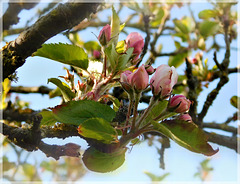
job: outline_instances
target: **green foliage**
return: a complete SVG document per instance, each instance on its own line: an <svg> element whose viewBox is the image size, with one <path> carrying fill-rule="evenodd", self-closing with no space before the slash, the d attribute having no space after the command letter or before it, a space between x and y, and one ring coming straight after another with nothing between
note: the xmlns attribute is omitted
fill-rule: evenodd
<svg viewBox="0 0 240 184"><path fill-rule="evenodd" d="M43 117L41 121L41 125L53 126L57 121L53 115L52 111L44 110L39 113L42 117Z"/></svg>
<svg viewBox="0 0 240 184"><path fill-rule="evenodd" d="M204 10L200 12L199 11L198 17L201 19L207 19L216 17L218 14L219 13L215 10L207 9L205 10Z"/></svg>
<svg viewBox="0 0 240 184"><path fill-rule="evenodd" d="M185 59L188 55L190 53L186 52L184 53L180 53L174 56L170 56L168 61L168 65L170 66L174 66L176 68L180 66L184 63Z"/></svg>
<svg viewBox="0 0 240 184"><path fill-rule="evenodd" d="M117 140L117 134L115 130L108 121L105 120L101 118L90 118L82 123L79 127L78 130L79 134L80 134L85 137L90 138L101 141L106 144L110 144Z"/></svg>
<svg viewBox="0 0 240 184"><path fill-rule="evenodd" d="M208 36L216 34L220 27L218 22L213 21L209 21L207 20L202 22L201 22L199 26L199 30L201 35L204 37L208 37Z"/></svg>
<svg viewBox="0 0 240 184"><path fill-rule="evenodd" d="M61 105L59 105L53 108L51 108L53 113L52 113L55 119L59 122L67 124L79 125L83 123L85 121L90 118L102 118L107 121L110 122L115 116L115 111L108 106L95 101L87 100L83 100L81 101L71 101Z"/></svg>
<svg viewBox="0 0 240 184"><path fill-rule="evenodd" d="M157 26L161 24L162 20L163 16L164 18L165 13L165 9L163 7L159 7L161 8L158 8L156 14L154 18L151 22L152 27L153 26Z"/></svg>
<svg viewBox="0 0 240 184"><path fill-rule="evenodd" d="M83 46L84 46L84 47L87 51L100 50L101 50L101 48L98 42L96 41L87 41L89 42L85 42Z"/></svg>
<svg viewBox="0 0 240 184"><path fill-rule="evenodd" d="M176 120L167 120L160 123L156 122L152 122L154 129L165 135L173 140L178 144L183 147L184 147L189 150L197 153L201 153L207 156L210 156L218 152L218 150L213 150L213 149L207 142L208 137L204 134L203 130L199 129L196 125L191 122L188 122Z"/></svg>
<svg viewBox="0 0 240 184"><path fill-rule="evenodd" d="M230 101L231 105L235 107L236 108L240 108L240 97L236 96L232 96L234 97L231 97Z"/></svg>
<svg viewBox="0 0 240 184"><path fill-rule="evenodd" d="M11 81L7 78L0 84L0 88L3 88L2 89L2 90L0 89L1 92L0 95L1 102L0 103L0 110L3 109L5 109L7 106L7 102L5 101L8 93L11 87Z"/></svg>
<svg viewBox="0 0 240 184"><path fill-rule="evenodd" d="M111 25L111 42L109 43L113 43L116 47L116 44L117 46L118 36L120 32L120 20L113 6L112 7Z"/></svg>
<svg viewBox="0 0 240 184"><path fill-rule="evenodd" d="M76 93L73 93L67 84L56 78L50 78L49 80L48 78L48 83L50 82L54 84L59 88L61 92L65 102L71 101L76 95L74 94Z"/></svg>
<svg viewBox="0 0 240 184"><path fill-rule="evenodd" d="M160 176L158 176L152 173L146 171L144 172L153 182L162 181L169 175L171 174L169 173L167 173Z"/></svg>
<svg viewBox="0 0 240 184"><path fill-rule="evenodd" d="M89 170L102 173L110 172L115 170L121 166L124 163L125 159L125 155L126 149L122 149L117 151L118 152L110 153L104 153L99 151L92 147L89 147L84 153L82 158L85 165Z"/></svg>
<svg viewBox="0 0 240 184"><path fill-rule="evenodd" d="M111 45L105 49L105 54L106 54L108 59L109 59L112 70L120 71L126 68L130 58L132 55L134 49L133 48L129 48L126 52L127 53L123 53L121 54L117 53L117 52L113 44Z"/></svg>
<svg viewBox="0 0 240 184"><path fill-rule="evenodd" d="M88 67L88 57L84 50L82 48L75 45L63 44L64 43L59 43L57 44L44 44L43 43L42 48L38 49L33 55L34 56L39 56L43 57L60 62L66 64L78 67L83 69L87 69Z"/></svg>

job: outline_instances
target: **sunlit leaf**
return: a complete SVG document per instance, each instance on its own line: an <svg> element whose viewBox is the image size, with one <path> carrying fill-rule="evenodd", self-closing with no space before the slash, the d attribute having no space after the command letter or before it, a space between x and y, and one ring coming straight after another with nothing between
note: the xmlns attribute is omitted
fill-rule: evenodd
<svg viewBox="0 0 240 184"><path fill-rule="evenodd" d="M153 181L162 181L171 173L167 173L160 176L158 176L152 173L145 171L144 173Z"/></svg>
<svg viewBox="0 0 240 184"><path fill-rule="evenodd" d="M96 41L87 41L89 42L85 42L83 46L84 46L84 47L87 51L100 50L101 50L101 48L98 42Z"/></svg>
<svg viewBox="0 0 240 184"><path fill-rule="evenodd" d="M42 125L53 126L57 121L54 116L52 112L53 111L44 110L39 113L42 117L41 124Z"/></svg>
<svg viewBox="0 0 240 184"><path fill-rule="evenodd" d="M83 162L88 169L92 171L97 172L104 173L113 171L117 169L124 163L125 159L125 155L126 149L122 149L116 152L112 153L104 153L99 151L92 147L90 147L84 152L83 157Z"/></svg>
<svg viewBox="0 0 240 184"><path fill-rule="evenodd" d="M47 80L49 81L47 82L50 82L56 85L60 90L62 94L65 101L66 102L71 100L76 96L75 93L72 92L68 85L63 82L60 80L56 78L51 78Z"/></svg>
<svg viewBox="0 0 240 184"><path fill-rule="evenodd" d="M79 127L78 130L79 134L85 137L95 139L100 141L106 144L109 144L117 140L116 139L117 134L115 130L111 125L110 123L105 120L101 118L90 118L82 123Z"/></svg>
<svg viewBox="0 0 240 184"><path fill-rule="evenodd" d="M201 22L199 26L200 34L205 37L216 34L219 29L219 24L218 22L210 21L203 21L205 22Z"/></svg>
<svg viewBox="0 0 240 184"><path fill-rule="evenodd" d="M43 44L41 48L36 51L33 55L34 56L39 56L54 60L62 63L78 67L83 69L87 69L88 65L88 57L84 50L82 48L75 45L63 44L64 43L59 43L57 44Z"/></svg>
<svg viewBox="0 0 240 184"><path fill-rule="evenodd" d="M232 96L234 97L231 97L230 101L231 105L235 107L236 108L240 108L240 103L239 105L240 101L240 97L236 96Z"/></svg>
<svg viewBox="0 0 240 184"><path fill-rule="evenodd" d="M115 116L115 112L112 108L107 105L97 102L89 100L82 100L80 101L71 101L62 105L59 105L53 108L51 108L54 116L56 120L62 123L68 124L79 125L89 118L96 118L94 117L102 118L110 123Z"/></svg>
<svg viewBox="0 0 240 184"><path fill-rule="evenodd" d="M201 19L207 19L216 17L218 13L216 10L215 10L208 9L204 10L200 12L199 11L198 17Z"/></svg>
<svg viewBox="0 0 240 184"><path fill-rule="evenodd" d="M161 23L162 19L164 16L165 12L163 7L161 7L158 9L157 10L156 14L154 18L151 22L151 25L154 26L159 26Z"/></svg>
<svg viewBox="0 0 240 184"><path fill-rule="evenodd" d="M174 66L176 68L180 66L181 66L181 64L185 62L185 58L188 56L188 52L184 53L181 53L174 56L170 56L168 61L168 65L170 66Z"/></svg>
<svg viewBox="0 0 240 184"><path fill-rule="evenodd" d="M207 136L203 131L204 130L199 129L194 123L190 122L175 120L166 120L160 123L156 122L152 122L153 125L155 130L156 130L175 141L178 144L183 147L184 147L189 150L197 153L201 153L207 156L211 156L218 152L218 148L217 150L213 150L213 149L207 142L208 137Z"/></svg>
<svg viewBox="0 0 240 184"><path fill-rule="evenodd" d="M117 44L119 32L120 32L120 20L113 6L112 7L111 25L111 44L112 42L115 46Z"/></svg>
<svg viewBox="0 0 240 184"><path fill-rule="evenodd" d="M173 22L175 24L176 28L178 28L179 31L185 34L188 34L189 32L189 30L187 26L182 20L174 19Z"/></svg>
<svg viewBox="0 0 240 184"><path fill-rule="evenodd" d="M4 157L3 155L2 162L0 165L2 167L3 171L4 172L9 170L15 167L16 167L16 163L14 162L9 162L7 157L5 155Z"/></svg>

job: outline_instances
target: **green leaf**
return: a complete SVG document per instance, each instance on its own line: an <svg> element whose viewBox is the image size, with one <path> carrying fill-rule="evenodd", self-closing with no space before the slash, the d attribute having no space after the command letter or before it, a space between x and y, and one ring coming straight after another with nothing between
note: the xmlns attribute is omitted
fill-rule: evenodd
<svg viewBox="0 0 240 184"><path fill-rule="evenodd" d="M218 22L210 21L203 21L205 22L201 22L199 26L200 34L205 37L209 37L208 36L216 34L219 29L219 27L220 27Z"/></svg>
<svg viewBox="0 0 240 184"><path fill-rule="evenodd" d="M120 53L122 54L117 53L117 52L113 44L111 45L105 49L105 54L106 54L108 59L109 59L111 67L114 70L119 71L123 70L129 66L127 64L129 60L132 55L134 48L130 48L125 52L127 53Z"/></svg>
<svg viewBox="0 0 240 184"><path fill-rule="evenodd" d="M43 111L39 113L43 117L41 121L41 125L45 125L50 126L56 125L55 124L57 121L54 116L52 112L53 111L44 110Z"/></svg>
<svg viewBox="0 0 240 184"><path fill-rule="evenodd" d="M124 52L126 47L124 46L126 45L124 40L123 40L121 41L120 41L117 43L116 50L117 53L123 53Z"/></svg>
<svg viewBox="0 0 240 184"><path fill-rule="evenodd" d="M230 101L231 105L235 107L236 108L240 108L240 103L239 105L240 101L240 97L236 96L232 96L234 97L231 97Z"/></svg>
<svg viewBox="0 0 240 184"><path fill-rule="evenodd" d="M61 105L59 105L53 108L51 108L54 116L56 120L62 123L68 124L79 125L83 123L86 120L90 118L102 118L110 123L115 116L115 112L112 108L107 105L97 102L89 100L82 100L80 101L71 101Z"/></svg>
<svg viewBox="0 0 240 184"><path fill-rule="evenodd" d="M174 19L173 22L175 24L176 28L178 28L179 31L185 34L188 34L189 32L189 28L188 27L182 20Z"/></svg>
<svg viewBox="0 0 240 184"><path fill-rule="evenodd" d="M84 46L84 47L87 51L100 50L101 50L101 48L98 42L96 41L87 41L89 42L85 42L83 46Z"/></svg>
<svg viewBox="0 0 240 184"><path fill-rule="evenodd" d="M33 55L34 56L39 56L54 60L62 63L78 67L83 69L87 69L88 67L88 57L84 50L82 48L75 45L66 44L60 43L56 44L44 44L43 43L42 48L38 49Z"/></svg>
<svg viewBox="0 0 240 184"><path fill-rule="evenodd" d="M62 94L61 91L58 87L54 89L49 92L49 98L53 98L59 96L63 95Z"/></svg>
<svg viewBox="0 0 240 184"><path fill-rule="evenodd" d="M101 118L92 118L85 121L79 126L78 130L79 134L80 134L85 137L95 139L100 141L106 144L110 144L117 140L117 134L115 130L110 124L109 122Z"/></svg>
<svg viewBox="0 0 240 184"><path fill-rule="evenodd" d="M90 147L84 152L83 157L83 162L88 169L92 171L97 172L104 173L113 171L117 169L124 163L125 159L125 155L126 149L122 149L116 152L112 153L104 153L99 151L92 147Z"/></svg>
<svg viewBox="0 0 240 184"><path fill-rule="evenodd" d="M185 58L188 56L188 52L184 53L178 54L174 56L170 56L168 61L168 65L170 66L174 66L176 68L180 66L181 66L181 64L185 62Z"/></svg>
<svg viewBox="0 0 240 184"><path fill-rule="evenodd" d="M206 46L205 41L203 37L200 37L198 40L197 44L199 49L204 50L206 49Z"/></svg>
<svg viewBox="0 0 240 184"><path fill-rule="evenodd" d="M118 37L120 30L120 20L113 6L112 7L111 25L111 42L109 43L113 43L116 47L116 45L118 41Z"/></svg>
<svg viewBox="0 0 240 184"><path fill-rule="evenodd" d="M159 121L173 116L177 114L178 113L172 112L167 112L165 111L167 107L168 103L167 99L162 101L158 102L158 104L153 107L148 115L144 121L143 125L144 125L152 121L155 121L152 119L154 119L161 115L162 113L162 116L157 120Z"/></svg>
<svg viewBox="0 0 240 184"><path fill-rule="evenodd" d="M151 24L153 27L158 26L161 24L162 20L162 19L164 16L165 12L163 7L159 7L161 8L157 9L157 12L154 18L151 22Z"/></svg>
<svg viewBox="0 0 240 184"><path fill-rule="evenodd" d="M160 123L156 122L152 122L153 125L155 130L156 130L175 141L176 143L185 148L189 150L197 153L201 153L207 156L211 156L218 152L218 148L217 150L213 150L213 149L207 142L208 137L207 136L203 131L204 130L199 129L194 123L190 122L175 120L167 120Z"/></svg>
<svg viewBox="0 0 240 184"><path fill-rule="evenodd" d="M144 173L153 181L162 181L171 173L167 173L160 176L158 176L152 173L145 171Z"/></svg>
<svg viewBox="0 0 240 184"><path fill-rule="evenodd" d="M215 10L207 9L205 10L204 10L200 12L199 11L198 17L201 19L207 19L216 17L218 14L219 13Z"/></svg>
<svg viewBox="0 0 240 184"><path fill-rule="evenodd" d="M48 83L50 82L56 85L60 90L63 96L65 102L71 101L76 96L75 93L73 93L67 84L56 78L50 78L49 80L48 78Z"/></svg>

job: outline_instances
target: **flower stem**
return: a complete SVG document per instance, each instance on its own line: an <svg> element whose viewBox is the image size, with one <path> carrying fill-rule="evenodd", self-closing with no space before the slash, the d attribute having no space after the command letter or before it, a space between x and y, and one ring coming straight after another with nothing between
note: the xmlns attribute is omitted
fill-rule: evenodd
<svg viewBox="0 0 240 184"><path fill-rule="evenodd" d="M133 113L133 117L132 124L130 132L134 132L136 127L135 128L136 119L138 114L137 110L141 94L142 93L135 93L134 109Z"/></svg>
<svg viewBox="0 0 240 184"><path fill-rule="evenodd" d="M137 125L138 129L143 122L149 113L150 111L155 105L157 101L153 96L150 100L149 107L148 105L147 110L146 108L143 114L142 114L140 118L137 122Z"/></svg>
<svg viewBox="0 0 240 184"><path fill-rule="evenodd" d="M125 128L126 126L127 128L124 129L123 135L126 135L127 133L127 131L130 117L132 108L133 106L133 99L132 95L129 95L129 102L130 100L129 104L128 111L125 124Z"/></svg>

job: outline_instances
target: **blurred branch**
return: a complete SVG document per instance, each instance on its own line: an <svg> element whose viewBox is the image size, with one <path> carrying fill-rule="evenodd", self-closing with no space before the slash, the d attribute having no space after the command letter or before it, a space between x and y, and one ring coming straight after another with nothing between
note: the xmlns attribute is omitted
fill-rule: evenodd
<svg viewBox="0 0 240 184"><path fill-rule="evenodd" d="M18 15L23 9L27 9L28 10L32 8L38 4L39 0L37 0L33 3L21 3L23 2L15 3L8 3L8 8L1 19L0 20L1 21L3 22L3 30L8 30L11 25L16 24L19 22L19 18Z"/></svg>
<svg viewBox="0 0 240 184"><path fill-rule="evenodd" d="M190 62L187 58L185 58L186 64L186 69L187 83L189 87L188 98L193 102L190 107L189 112L189 113L192 118L194 123L195 123L200 127L202 126L201 123L198 122L197 117L197 109L198 103L197 98L198 96L196 91L199 84L199 82L196 76L193 76L192 71L192 66Z"/></svg>
<svg viewBox="0 0 240 184"><path fill-rule="evenodd" d="M201 122L207 113L214 100L215 100L219 92L224 85L229 81L228 74L228 67L230 62L229 57L230 59L230 43L228 34L229 22L228 17L225 17L223 21L224 29L224 35L226 47L225 56L221 64L217 61L217 57L215 52L214 55L214 60L217 65L218 65L220 72L220 80L218 83L216 88L211 91L208 95L201 112L199 113L198 117L198 121ZM228 16L228 10L230 9L224 9L225 13L224 16Z"/></svg>
<svg viewBox="0 0 240 184"><path fill-rule="evenodd" d="M229 126L223 123L224 124L214 123L216 122L212 122L210 123L203 123L203 128L208 128L217 129L229 132L231 132L236 135L238 130L236 130L238 129L232 126Z"/></svg>
<svg viewBox="0 0 240 184"><path fill-rule="evenodd" d="M232 137L221 135L214 133L210 133L205 131L205 132L209 137L208 141L224 146L228 148L230 148L236 151L237 153L237 140L238 138L236 136Z"/></svg>
<svg viewBox="0 0 240 184"><path fill-rule="evenodd" d="M3 79L7 78L11 78L11 76L15 71L15 70L21 66L25 63L25 59L33 54L45 41L59 33L65 30L70 29L81 22L85 18L90 16L90 14L96 12L97 6L101 3L66 3L64 4L60 4L53 10L45 16L42 17L33 25L20 34L16 40L9 43L2 48L3 72Z"/></svg>
<svg viewBox="0 0 240 184"><path fill-rule="evenodd" d="M32 93L49 94L49 92L50 92L54 89L51 89L45 86L28 87L21 86L11 86L10 91L9 89L9 93L21 93L25 94Z"/></svg>
<svg viewBox="0 0 240 184"><path fill-rule="evenodd" d="M22 122L22 121L26 122L27 121L31 121L34 115L35 115L39 112L35 111L31 110L33 109L16 109L9 107L3 110L3 118L4 120L13 121Z"/></svg>

